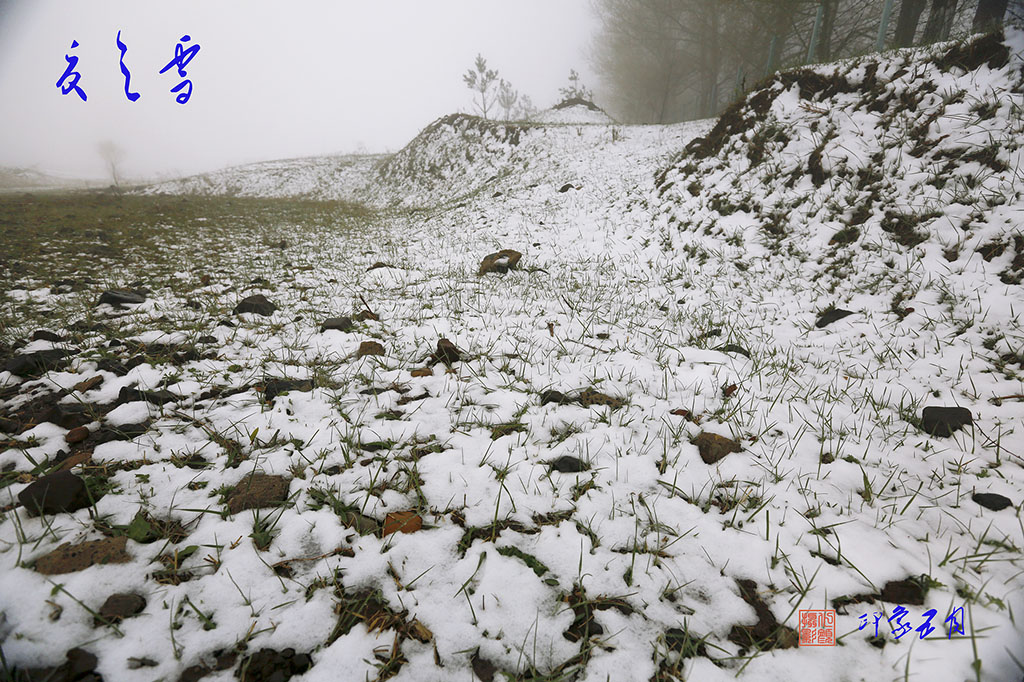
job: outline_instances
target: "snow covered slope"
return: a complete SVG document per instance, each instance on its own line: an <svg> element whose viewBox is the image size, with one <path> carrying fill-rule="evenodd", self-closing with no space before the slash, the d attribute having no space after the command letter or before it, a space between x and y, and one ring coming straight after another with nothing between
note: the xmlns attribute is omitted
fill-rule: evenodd
<svg viewBox="0 0 1024 682"><path fill-rule="evenodd" d="M44 323L59 331L21 345L0 376L2 513L0 527L0 638L8 664L27 669L59 665L71 646L88 650L105 680L144 682L202 674L204 680L269 679L275 666L295 682L501 680L631 681L718 680L1020 680L1024 603L1024 353L1021 221L1022 37L1016 34L782 73L716 122L661 126L499 124L463 116L443 118L365 176L365 197L391 209L353 216L329 204L312 219L264 212L254 221L191 219L189 202L161 202L153 258L134 248L127 263L94 249L71 286L26 274L6 288L1 329L26 337ZM98 496L39 519L17 506L17 497L62 461ZM803 609L835 610L836 647L798 647ZM147 298L118 310L94 304L100 293L89 276ZM481 259L503 248L522 252L517 269L480 275ZM133 609L113 628L94 619L115 591ZM258 292L265 315L233 311L241 299ZM82 566L101 546L111 560ZM87 418L86 434L66 428ZM66 240L53 239L48 263Z"/></svg>
<svg viewBox="0 0 1024 682"><path fill-rule="evenodd" d="M378 155L342 155L270 161L233 167L218 171L160 183L151 186L142 191L149 194L219 195L245 197L290 197L323 200L355 201L360 198L371 171L385 157Z"/></svg>
<svg viewBox="0 0 1024 682"><path fill-rule="evenodd" d="M469 196L494 197L499 192L528 192L539 186L568 190L566 184L575 186L596 175L602 175L599 186L611 181L612 185L635 184L635 177L646 174L646 166L665 157L679 140L689 139L707 123L694 123L671 126L570 125L497 122L462 114L454 114L434 122L402 150L385 161L379 168L377 182L371 183L370 194L377 202L397 206L431 206L466 200ZM645 171L637 174L638 163Z"/></svg>

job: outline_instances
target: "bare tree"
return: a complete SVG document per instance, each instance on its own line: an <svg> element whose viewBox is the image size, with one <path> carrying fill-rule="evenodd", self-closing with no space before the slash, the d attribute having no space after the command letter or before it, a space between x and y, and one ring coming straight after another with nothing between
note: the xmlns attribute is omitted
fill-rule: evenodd
<svg viewBox="0 0 1024 682"><path fill-rule="evenodd" d="M503 111L505 120L510 120L514 109L519 99L519 93L506 80L501 79L499 83L497 94L497 102Z"/></svg>
<svg viewBox="0 0 1024 682"><path fill-rule="evenodd" d="M593 101L593 94L592 90L583 84L579 75L575 69L571 69L568 80L570 85L559 89L559 93L562 101L574 99L579 99L589 101Z"/></svg>
<svg viewBox="0 0 1024 682"><path fill-rule="evenodd" d="M978 6L973 21L973 32L985 32L1002 26L1004 19L1009 4L1008 0L979 0Z"/></svg>
<svg viewBox="0 0 1024 682"><path fill-rule="evenodd" d="M908 47L913 45L919 22L926 5L926 0L903 0L901 4L897 22L894 41L896 47Z"/></svg>
<svg viewBox="0 0 1024 682"><path fill-rule="evenodd" d="M949 37L956 14L958 0L932 0L922 42L928 43L945 40Z"/></svg>
<svg viewBox="0 0 1024 682"><path fill-rule="evenodd" d="M97 147L98 152L106 165L111 176L113 184L116 188L120 185L119 167L124 155L124 150L113 141L108 139L100 142Z"/></svg>
<svg viewBox="0 0 1024 682"><path fill-rule="evenodd" d="M476 93L474 97L474 104L483 118L487 119L497 96L496 88L498 77L498 71L487 68L486 60L478 53L475 62L475 69L470 69L463 75L463 79L467 86Z"/></svg>

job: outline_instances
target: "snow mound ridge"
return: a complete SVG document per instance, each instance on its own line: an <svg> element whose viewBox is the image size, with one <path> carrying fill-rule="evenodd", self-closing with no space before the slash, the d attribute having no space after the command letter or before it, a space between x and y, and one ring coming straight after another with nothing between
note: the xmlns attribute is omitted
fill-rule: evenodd
<svg viewBox="0 0 1024 682"><path fill-rule="evenodd" d="M891 291L893 258L919 263L932 275L975 273L992 287L1019 284L1024 276L1024 238L1018 218L1021 207L1024 127L1024 59L1020 56L1024 37L1016 31L974 37L966 41L861 58L778 74L763 87L729 108L708 134L691 142L655 180L660 225L669 239L681 232L689 252L712 243L775 259L791 259L822 284L828 294L839 298L867 290L909 297L913 292Z"/></svg>
<svg viewBox="0 0 1024 682"><path fill-rule="evenodd" d="M614 124L615 120L602 109L591 101L579 98L572 98L561 102L550 109L540 112L530 119L535 122L550 124L594 124L605 125Z"/></svg>
<svg viewBox="0 0 1024 682"><path fill-rule="evenodd" d="M395 206L418 207L441 205L464 200L475 195L490 196L517 190L534 183L547 183L562 177L559 184L577 180L563 167L574 158L589 158L621 137L612 133L611 126L595 125L577 126L549 125L536 122L510 122L489 120L466 114L451 114L433 122L406 146L378 167L378 181L372 185L368 200Z"/></svg>
<svg viewBox="0 0 1024 682"><path fill-rule="evenodd" d="M378 155L336 155L328 156L269 161L239 166L155 184L144 189L144 194L207 195L268 198L287 197L321 200L359 201L373 170L385 157Z"/></svg>

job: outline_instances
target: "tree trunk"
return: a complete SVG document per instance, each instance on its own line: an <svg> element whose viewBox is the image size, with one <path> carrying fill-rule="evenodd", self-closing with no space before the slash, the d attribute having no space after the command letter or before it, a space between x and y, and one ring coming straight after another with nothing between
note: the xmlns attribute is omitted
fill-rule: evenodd
<svg viewBox="0 0 1024 682"><path fill-rule="evenodd" d="M829 61L831 58L832 37L838 8L839 0L822 0L825 9L822 22L818 43L814 51L816 61Z"/></svg>
<svg viewBox="0 0 1024 682"><path fill-rule="evenodd" d="M895 33L895 43L896 47L909 47L913 45L920 18L926 5L926 0L903 0L901 5Z"/></svg>
<svg viewBox="0 0 1024 682"><path fill-rule="evenodd" d="M923 41L927 43L945 40L949 37L956 11L958 0L932 0L929 16L926 25Z"/></svg>
<svg viewBox="0 0 1024 682"><path fill-rule="evenodd" d="M973 22L973 31L976 33L985 32L1002 27L1008 4L1008 0L979 0L979 2Z"/></svg>

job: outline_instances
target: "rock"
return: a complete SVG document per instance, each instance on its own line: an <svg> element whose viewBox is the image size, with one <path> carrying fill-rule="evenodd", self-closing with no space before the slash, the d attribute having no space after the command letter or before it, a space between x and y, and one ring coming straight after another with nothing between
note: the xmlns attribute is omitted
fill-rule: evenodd
<svg viewBox="0 0 1024 682"><path fill-rule="evenodd" d="M405 533L412 533L422 528L422 519L415 511L401 511L388 513L385 519L382 535L385 536L398 532Z"/></svg>
<svg viewBox="0 0 1024 682"><path fill-rule="evenodd" d="M271 379L264 382L264 388L263 392L264 400L269 401L274 400L277 396L290 391L299 391L303 392L312 390L314 386L312 380L308 379Z"/></svg>
<svg viewBox="0 0 1024 682"><path fill-rule="evenodd" d="M63 544L55 550L37 559L35 563L35 571L45 575L53 575L80 571L97 564L125 563L131 560L131 556L125 550L127 538L122 536L84 542L77 545Z"/></svg>
<svg viewBox="0 0 1024 682"><path fill-rule="evenodd" d="M108 597L98 612L100 619L109 623L118 623L124 619L140 614L147 604L146 599L138 594L130 593L117 593Z"/></svg>
<svg viewBox="0 0 1024 682"><path fill-rule="evenodd" d="M23 682L102 682L103 678L95 671L98 660L94 655L79 648L74 648L66 652L66 661L57 667L48 668L23 670L15 668L9 672L4 668L5 674L2 679Z"/></svg>
<svg viewBox="0 0 1024 682"><path fill-rule="evenodd" d="M70 352L62 349L48 349L31 353L16 355L6 363L4 369L14 375L26 378L38 377L49 371L61 368L66 365Z"/></svg>
<svg viewBox="0 0 1024 682"><path fill-rule="evenodd" d="M59 342L63 340L62 337L51 331L41 329L36 331L32 335L31 340L36 341L42 340L52 342Z"/></svg>
<svg viewBox="0 0 1024 682"><path fill-rule="evenodd" d="M446 338L442 337L437 343L436 350L433 356L434 363L439 362L451 367L456 362L461 361L462 357L460 352L454 344Z"/></svg>
<svg viewBox="0 0 1024 682"><path fill-rule="evenodd" d="M898 581L890 581L885 584L879 595L880 599L887 602L903 605L924 605L925 592L921 584L909 578Z"/></svg>
<svg viewBox="0 0 1024 682"><path fill-rule="evenodd" d="M495 425L491 429L491 439L494 440L516 433L527 432L527 427L523 424L519 422L509 422Z"/></svg>
<svg viewBox="0 0 1024 682"><path fill-rule="evenodd" d="M137 402L141 401L158 406L171 402L181 400L181 396L172 393L164 389L155 391L137 389L137 388L122 387L114 404L117 406L131 402Z"/></svg>
<svg viewBox="0 0 1024 682"><path fill-rule="evenodd" d="M410 371L410 375L413 377L425 377L433 375L433 371L429 366L424 368L418 368Z"/></svg>
<svg viewBox="0 0 1024 682"><path fill-rule="evenodd" d="M516 268L522 256L520 252L509 249L505 249L488 255L481 262L478 272L478 277L490 272L496 272L502 274L506 273L508 270Z"/></svg>
<svg viewBox="0 0 1024 682"><path fill-rule="evenodd" d="M89 406L78 404L67 404L57 403L50 408L46 413L41 416L40 421L50 422L66 429L74 429L94 421L93 417L90 413Z"/></svg>
<svg viewBox="0 0 1024 682"><path fill-rule="evenodd" d="M379 342L373 341L365 341L360 344L355 354L357 358L367 356L381 356L386 354L384 347Z"/></svg>
<svg viewBox="0 0 1024 682"><path fill-rule="evenodd" d="M548 463L551 470L561 473L579 473L585 471L589 468L587 464L578 458L570 456L563 456Z"/></svg>
<svg viewBox="0 0 1024 682"><path fill-rule="evenodd" d="M131 370L125 364L113 358L102 358L97 364L97 369L103 371L107 371L118 376L124 376Z"/></svg>
<svg viewBox="0 0 1024 682"><path fill-rule="evenodd" d="M102 305L107 304L115 307L119 307L125 305L132 305L144 303L146 299L146 295L134 291L122 290L108 290L102 293L96 305Z"/></svg>
<svg viewBox="0 0 1024 682"><path fill-rule="evenodd" d="M83 425L72 429L65 435L65 441L69 444L75 444L84 441L90 434L89 428Z"/></svg>
<svg viewBox="0 0 1024 682"><path fill-rule="evenodd" d="M836 308L832 308L824 311L820 314L815 324L816 328L823 328L837 321L855 313L852 311Z"/></svg>
<svg viewBox="0 0 1024 682"><path fill-rule="evenodd" d="M345 332L350 332L353 328L353 322L351 318L346 316L329 318L321 324L320 331L323 332L330 330L335 330Z"/></svg>
<svg viewBox="0 0 1024 682"><path fill-rule="evenodd" d="M578 189L571 183L565 183L558 191L561 193L565 193L571 190Z"/></svg>
<svg viewBox="0 0 1024 682"><path fill-rule="evenodd" d="M235 673L240 682L285 682L295 675L306 672L313 664L311 657L307 654L301 653L297 654L294 649L289 648L279 651L264 647L254 654L243 659Z"/></svg>
<svg viewBox="0 0 1024 682"><path fill-rule="evenodd" d="M737 581L741 598L754 609L758 622L754 625L733 625L727 638L741 647L741 655L750 648L762 650L796 648L799 643L799 636L796 630L780 624L770 609L757 592L757 584L751 580L741 579Z"/></svg>
<svg viewBox="0 0 1024 682"><path fill-rule="evenodd" d="M39 478L19 493L18 499L30 515L49 514L72 512L91 506L92 502L84 480L78 476L67 471L61 471Z"/></svg>
<svg viewBox="0 0 1024 682"><path fill-rule="evenodd" d="M965 426L973 423L972 415L969 409L961 407L930 406L923 408L921 426L925 432L938 437L947 437Z"/></svg>
<svg viewBox="0 0 1024 682"><path fill-rule="evenodd" d="M582 405L586 407L597 406L607 406L616 409L622 407L626 404L625 400L606 395L593 389L586 389L579 394L577 401Z"/></svg>
<svg viewBox="0 0 1024 682"><path fill-rule="evenodd" d="M132 440L142 435L148 431L150 424L148 420L144 422L133 424L124 424L116 427L108 426L102 426L91 436L97 445L111 441Z"/></svg>
<svg viewBox="0 0 1024 682"><path fill-rule="evenodd" d="M740 444L728 438L709 432L701 432L692 443L698 447L701 459L707 464L711 464L715 463L731 453L739 452L743 449Z"/></svg>
<svg viewBox="0 0 1024 682"><path fill-rule="evenodd" d="M242 479L234 488L227 500L229 512L235 514L244 510L279 506L287 500L290 480L280 475L270 475L262 473L255 473Z"/></svg>
<svg viewBox="0 0 1024 682"><path fill-rule="evenodd" d="M1012 506L1012 501L1008 498L1002 495L994 493L976 493L972 495L972 500L981 506L993 511L999 511Z"/></svg>
<svg viewBox="0 0 1024 682"><path fill-rule="evenodd" d="M277 310L277 306L261 294L255 294L242 299L233 310L233 314L251 313L263 316L270 316Z"/></svg>
<svg viewBox="0 0 1024 682"><path fill-rule="evenodd" d="M725 344L712 349L724 353L735 353L750 358L750 353L744 347L734 344Z"/></svg>
<svg viewBox="0 0 1024 682"><path fill-rule="evenodd" d="M88 379L80 382L74 385L74 390L83 393L99 386L103 383L104 379L103 375L96 375Z"/></svg>
<svg viewBox="0 0 1024 682"><path fill-rule="evenodd" d="M539 395L542 406L549 403L555 403L561 405L572 404L575 400L556 390L544 390Z"/></svg>

